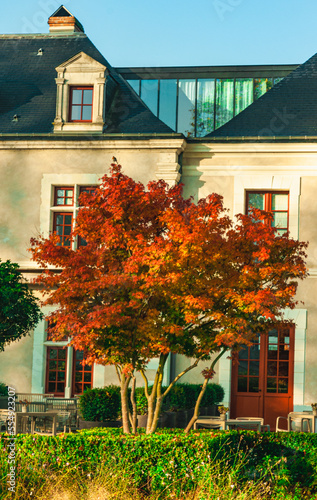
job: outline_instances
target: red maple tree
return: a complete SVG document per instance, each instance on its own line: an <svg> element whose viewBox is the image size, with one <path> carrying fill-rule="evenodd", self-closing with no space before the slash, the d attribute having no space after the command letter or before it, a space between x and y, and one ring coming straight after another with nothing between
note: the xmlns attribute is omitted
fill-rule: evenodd
<svg viewBox="0 0 317 500"><path fill-rule="evenodd" d="M87 244L76 249L60 246L58 235L32 240L32 256L44 270L37 280L44 285L48 295L44 304L59 305L50 317L51 332L57 340L68 334L74 347L85 351L86 361L115 365L120 379L123 423L124 432L130 432L128 401L128 387L132 380L133 415L130 419L134 433L136 429L136 407L134 399L135 374L138 370L143 376L148 403L148 434L155 431L163 400L173 385L184 374L196 366L200 360L214 358L210 369L206 370L202 393L197 402L194 419L198 417L199 403L217 360L228 349L236 350L250 341L256 332L267 331L275 324L283 321L282 310L296 306L295 294L298 280L306 277L305 258L306 244L278 234L267 222L269 215L254 209L251 215L238 215L235 225L224 209L221 196L213 194L195 204L192 199L183 199L181 185L170 188L162 181L149 182L147 188L122 173L120 165L112 163L110 175L103 176L101 185L91 194L82 194L80 200L81 205L71 239L83 238ZM180 354L195 359L183 372L179 373L163 393L162 388L164 366L170 353ZM150 391L145 366L153 358L160 359L153 386Z"/></svg>

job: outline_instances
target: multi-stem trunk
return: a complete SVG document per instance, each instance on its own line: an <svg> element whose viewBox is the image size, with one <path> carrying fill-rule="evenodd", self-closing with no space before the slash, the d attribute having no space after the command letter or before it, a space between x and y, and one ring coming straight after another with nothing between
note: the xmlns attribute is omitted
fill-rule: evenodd
<svg viewBox="0 0 317 500"><path fill-rule="evenodd" d="M197 399L195 407L193 416L184 431L186 433L188 433L196 421L199 415L200 404L205 393L208 383L211 378L211 376L205 378L201 391ZM224 348L220 353L213 361L211 364L210 369L208 370L211 375L214 371L214 367L218 361L227 350L227 348Z"/></svg>
<svg viewBox="0 0 317 500"><path fill-rule="evenodd" d="M146 433L150 434L154 433L157 427L158 421L160 414L162 406L163 401L166 396L181 377L194 368L198 365L200 358L196 359L194 363L188 367L175 377L175 378L169 385L166 390L162 394L162 387L164 368L168 355L161 355L157 372L155 377L154 384L152 388L151 394L149 394L148 380L143 369L141 373L145 382L145 394L147 398L148 404L148 419Z"/></svg>

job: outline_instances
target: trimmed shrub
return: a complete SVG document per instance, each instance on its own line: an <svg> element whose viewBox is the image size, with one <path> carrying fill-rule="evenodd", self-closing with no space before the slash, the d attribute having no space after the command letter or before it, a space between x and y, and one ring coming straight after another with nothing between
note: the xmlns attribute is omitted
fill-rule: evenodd
<svg viewBox="0 0 317 500"><path fill-rule="evenodd" d="M110 385L103 388L99 388L87 389L80 397L79 405L82 417L86 421L99 421L114 420L118 418L121 412L120 386Z"/></svg>
<svg viewBox="0 0 317 500"><path fill-rule="evenodd" d="M0 383L0 397L4 396L8 396L8 388L6 384L1 382Z"/></svg>
<svg viewBox="0 0 317 500"><path fill-rule="evenodd" d="M162 430L150 436L141 432L136 436L123 435L121 429L93 429L54 437L50 436L18 435L15 440L17 481L25 483L29 489L39 484L39 472L54 473L56 478L68 469L70 481L73 473L93 478L101 474L103 470L115 470L128 479L141 493L159 495L163 498L176 498L168 495L179 487L183 494L195 491L208 474L217 467L217 476L225 475L224 482L237 486L259 480L270 487L270 498L288 498L287 493L297 493L290 498L305 499L317 498L317 434L297 433L260 433L248 431L232 431L228 432L204 430L191 432L186 436L182 431ZM0 433L0 469L1 477L5 478L9 470L8 456L10 440L8 435ZM7 488L4 480L0 486L0 495Z"/></svg>

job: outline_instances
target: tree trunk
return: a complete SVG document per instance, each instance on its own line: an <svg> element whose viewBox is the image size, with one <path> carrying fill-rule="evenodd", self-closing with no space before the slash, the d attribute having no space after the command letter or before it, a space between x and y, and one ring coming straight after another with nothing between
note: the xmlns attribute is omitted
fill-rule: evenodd
<svg viewBox="0 0 317 500"><path fill-rule="evenodd" d="M122 418L123 432L127 434L131 433L130 429L129 418L128 392L128 389L131 378L131 376L126 376L122 371L121 373L121 404Z"/></svg>
<svg viewBox="0 0 317 500"><path fill-rule="evenodd" d="M137 433L137 409L135 397L136 378L135 375L133 375L132 380L131 395L130 400L131 398L132 410L132 417L131 421L132 433L135 434Z"/></svg>
<svg viewBox="0 0 317 500"><path fill-rule="evenodd" d="M199 416L199 412L200 404L206 390L207 385L210 379L206 377L203 384L201 391L197 399L196 403L193 417L192 417L184 431L187 434L190 430L196 421ZM215 365L217 362L227 350L227 347L220 352L220 353L213 361L211 364L209 372L212 373Z"/></svg>

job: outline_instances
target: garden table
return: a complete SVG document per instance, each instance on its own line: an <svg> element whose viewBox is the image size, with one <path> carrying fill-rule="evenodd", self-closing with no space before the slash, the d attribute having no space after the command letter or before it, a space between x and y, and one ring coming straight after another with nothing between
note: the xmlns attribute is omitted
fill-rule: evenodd
<svg viewBox="0 0 317 500"><path fill-rule="evenodd" d="M255 420L257 419L247 420L240 418L242 419L236 418L238 419L228 419L224 422L225 424L225 429L238 427L249 428L257 427L257 431L261 432L261 427L263 423L263 419Z"/></svg>
<svg viewBox="0 0 317 500"><path fill-rule="evenodd" d="M317 432L317 416L313 415L313 413L311 412L290 412L288 415L288 429L292 431L292 421L295 422L299 422L300 426L300 431L303 432L313 432L313 433ZM304 425L305 421L306 422L308 431L304 429Z"/></svg>
<svg viewBox="0 0 317 500"><path fill-rule="evenodd" d="M213 428L220 428L221 430L225 430L225 422L227 422L223 419L220 419L220 417L216 417L214 416L210 417L204 416L205 417L198 418L194 424L194 429L197 429L197 424L199 424L207 426Z"/></svg>
<svg viewBox="0 0 317 500"><path fill-rule="evenodd" d="M31 418L31 434L35 434L35 428L36 418L45 418L49 417L52 418L52 432L48 434L56 436L56 421L58 416L56 412L52 411L40 412L30 411L32 412L23 412L17 411L19 412L15 412L16 422L16 430L21 429L22 432L26 432L26 424L25 420L29 417Z"/></svg>

